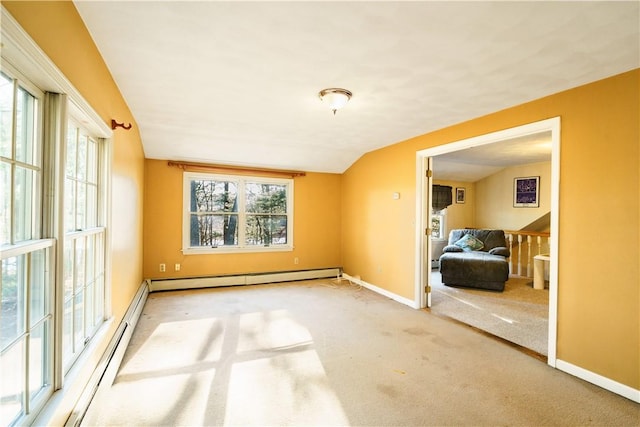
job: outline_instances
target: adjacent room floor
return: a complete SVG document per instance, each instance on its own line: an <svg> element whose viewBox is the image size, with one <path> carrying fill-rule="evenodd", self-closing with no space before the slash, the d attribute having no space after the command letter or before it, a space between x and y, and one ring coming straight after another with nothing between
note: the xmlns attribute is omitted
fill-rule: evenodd
<svg viewBox="0 0 640 427"><path fill-rule="evenodd" d="M554 369L539 360L461 324L433 315L425 310L415 310L370 291L344 282L316 280L280 284L151 293L113 384L100 389L82 423L87 426L108 425L164 426L173 425L319 425L362 426L385 425L419 426L434 425L638 425L640 405L574 377Z"/></svg>
<svg viewBox="0 0 640 427"><path fill-rule="evenodd" d="M431 276L432 280L432 298L431 313L447 316L533 351L544 356L548 356L548 338L549 290L545 288L540 290L534 289L532 285L534 279L513 275L509 277L503 292L496 292L479 289L459 288L442 285L439 271L433 271Z"/></svg>

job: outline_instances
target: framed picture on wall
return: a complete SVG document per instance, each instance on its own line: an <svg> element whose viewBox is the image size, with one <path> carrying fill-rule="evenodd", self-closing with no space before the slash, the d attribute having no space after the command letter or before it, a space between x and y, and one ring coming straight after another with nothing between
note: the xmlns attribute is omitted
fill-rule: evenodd
<svg viewBox="0 0 640 427"><path fill-rule="evenodd" d="M455 201L460 204L463 203L465 203L466 197L466 191L464 187L456 187L456 196Z"/></svg>
<svg viewBox="0 0 640 427"><path fill-rule="evenodd" d="M514 207L539 207L539 184L540 176L534 176L532 177L518 177L514 179Z"/></svg>

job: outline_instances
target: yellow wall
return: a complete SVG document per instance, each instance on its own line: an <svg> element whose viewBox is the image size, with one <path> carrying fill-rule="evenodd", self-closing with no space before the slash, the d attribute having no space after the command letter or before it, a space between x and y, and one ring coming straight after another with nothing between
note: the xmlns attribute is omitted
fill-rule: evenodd
<svg viewBox="0 0 640 427"><path fill-rule="evenodd" d="M479 228L501 228L507 230L520 230L544 215L550 212L551 162L544 162L506 168L494 174L476 182L476 223ZM519 177L527 177L530 176L540 176L539 207L529 207L525 208L513 206L513 194L514 178Z"/></svg>
<svg viewBox="0 0 640 427"><path fill-rule="evenodd" d="M115 130L112 139L112 190L114 201L111 217L110 231L112 240L111 265L111 292L113 319L109 331L89 360L97 361L127 309L142 281L142 223L143 201L144 155L140 138L135 121L72 2L13 2L3 1L3 5L62 72L107 124L112 118L134 124L131 131ZM69 392L61 402L56 413L50 421L53 425L63 423L82 389L83 384L66 384L65 389ZM90 374L95 366L88 362L80 376Z"/></svg>
<svg viewBox="0 0 640 427"><path fill-rule="evenodd" d="M342 263L345 273L354 276L359 276L362 280L406 298L413 300L414 296L413 286L415 231L415 175L416 153L410 147L400 144L389 150L378 150L366 154L342 175ZM393 192L400 193L400 199L393 199Z"/></svg>
<svg viewBox="0 0 640 427"><path fill-rule="evenodd" d="M193 255L182 255L182 237L183 173L180 168L167 166L167 161L155 160L146 160L145 177L144 278L164 278L210 276L243 273L303 270L341 266L340 239L340 175L334 174L309 173L305 176L294 178L294 251L287 252ZM167 271L162 274L159 270L159 263L167 264ZM175 272L173 267L176 262L181 264L180 272ZM299 264L293 264L297 256Z"/></svg>
<svg viewBox="0 0 640 427"><path fill-rule="evenodd" d="M557 356L562 360L636 389L640 389L640 285L638 240L640 231L639 123L640 111L640 69L629 72L427 134L366 154L343 174L342 231L343 265L346 274L359 275L366 281L412 300L414 293L416 151L557 116L561 116L561 132L558 327ZM391 201L391 191L401 191L404 195L399 201ZM604 250L603 238L608 242L615 242L616 250Z"/></svg>

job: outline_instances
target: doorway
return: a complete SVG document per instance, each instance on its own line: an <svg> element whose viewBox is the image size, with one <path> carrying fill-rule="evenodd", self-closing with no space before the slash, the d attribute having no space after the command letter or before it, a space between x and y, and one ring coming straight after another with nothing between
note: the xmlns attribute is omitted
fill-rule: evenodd
<svg viewBox="0 0 640 427"><path fill-rule="evenodd" d="M431 188L432 174L430 166L434 157L469 149L500 143L509 144L509 141L515 141L528 136L546 132L550 133L551 145L551 161L550 232L549 293L548 342L547 363L555 368L556 358L557 312L558 245L559 219L558 211L559 205L560 138L560 117L553 118L462 140L416 152L416 267L415 300L416 306L423 308L431 304L431 259L432 243L429 233L431 221Z"/></svg>

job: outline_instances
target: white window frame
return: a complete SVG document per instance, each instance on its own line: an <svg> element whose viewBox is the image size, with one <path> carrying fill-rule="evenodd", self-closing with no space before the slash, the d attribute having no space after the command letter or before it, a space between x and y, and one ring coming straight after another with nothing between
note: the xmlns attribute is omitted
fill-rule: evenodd
<svg viewBox="0 0 640 427"><path fill-rule="evenodd" d="M22 325L21 332L0 350L0 372L13 371L19 370L17 379L22 376L19 388L11 390L12 380L4 379L2 393L20 392L20 415L10 420L5 417L14 415L2 409L2 422L16 424L34 416L52 394L54 387L54 295L55 279L53 274L56 254L55 239L43 238L45 227L42 221L45 214L43 185L45 181L44 160L43 115L45 94L21 73L9 64L2 64L2 72L12 80L13 96L11 134L11 155L2 159L3 163L11 166L10 179L11 193L1 195L8 199L10 220L8 241L1 247L0 256L4 268L12 259L16 260L16 275L19 276L17 293L22 296L17 299L17 319ZM34 158L29 161L20 161L16 154L17 101L18 87L35 99L33 131L30 149ZM16 167L33 172L31 187L29 191L30 207L28 217L16 217L14 192ZM40 285L41 306L36 312L31 293L35 285ZM44 251L42 270L37 272L31 268L38 265L33 258L39 251ZM16 238L16 221L24 221L22 237ZM7 400L3 405L13 403ZM31 365L35 361L39 366Z"/></svg>
<svg viewBox="0 0 640 427"><path fill-rule="evenodd" d="M293 209L294 179L291 179L244 175L229 175L209 173L183 172L183 208L182 241L182 251L184 255L205 254L236 253L275 252L292 251L294 247L293 242L293 224L294 220ZM192 180L210 180L234 182L238 184L238 245L230 246L209 247L191 246L190 237L190 228L191 184ZM246 245L244 231L246 222L245 203L245 193L244 189L246 183L259 183L285 185L287 189L287 243L267 246Z"/></svg>

